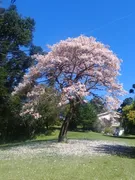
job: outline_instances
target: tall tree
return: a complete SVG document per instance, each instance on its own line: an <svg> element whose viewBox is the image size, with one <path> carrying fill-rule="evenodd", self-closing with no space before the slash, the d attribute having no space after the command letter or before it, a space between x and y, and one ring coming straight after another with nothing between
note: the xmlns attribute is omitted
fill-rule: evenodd
<svg viewBox="0 0 135 180"><path fill-rule="evenodd" d="M19 120L19 111L20 111L19 107L20 107L19 103L20 101L16 99L18 98L11 99L10 95L14 88L22 79L23 75L27 72L28 68L32 65L34 61L35 60L31 58L31 55L36 54L34 53L42 52L42 48L34 46L32 41L33 39L33 32L35 28L35 23L33 19L28 17L23 18L22 16L18 14L16 6L12 5L5 12L1 17L0 15L0 131L1 135L6 134L10 131L10 136L11 134L11 130L13 133L13 126L15 127L16 122L19 126L20 121ZM17 109L16 104L19 104ZM6 132L7 133L4 133L4 128ZM18 113L16 112L17 110L18 109ZM14 111L13 109L14 106Z"/></svg>
<svg viewBox="0 0 135 180"><path fill-rule="evenodd" d="M29 55L30 50L32 43L33 34L35 23L33 19L29 18L30 17L26 18L21 17L17 12L16 6L12 5L8 10L7 9L3 16L0 17L0 66L5 68L7 73L6 82L6 86L9 92L11 92L15 86L19 83L29 66L32 65L32 60Z"/></svg>
<svg viewBox="0 0 135 180"><path fill-rule="evenodd" d="M42 77L42 82L44 79L44 83L48 80L54 80L54 88L58 90L61 94L61 101L59 105L63 105L69 102L69 106L70 106L65 119L62 124L59 136L59 141L62 141L66 139L67 131L69 123L73 116L75 107L79 103L83 103L85 96L95 96L97 92L101 90L106 92L106 100L110 108L116 109L119 103L118 96L124 93L122 85L118 83L117 78L119 74L120 64L121 61L118 58L108 47L97 41L93 38L84 36L80 36L76 38L69 38L66 40L50 46L51 51L45 56L43 55L34 55L38 62L35 66L31 67L29 73L24 76L23 81L19 86L15 88L14 94L22 91L32 84L33 80L37 80L37 79ZM31 94L30 92L27 94Z"/></svg>

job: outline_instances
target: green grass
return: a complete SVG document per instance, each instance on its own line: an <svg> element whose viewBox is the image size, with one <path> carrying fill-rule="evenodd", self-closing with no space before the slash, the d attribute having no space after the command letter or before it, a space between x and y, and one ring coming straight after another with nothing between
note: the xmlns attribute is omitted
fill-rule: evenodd
<svg viewBox="0 0 135 180"><path fill-rule="evenodd" d="M69 131L67 136L69 140L70 139L78 139L95 140L103 140L108 141L125 142L127 144L133 146L131 145L135 146L135 135L133 136L134 135L123 136L121 137L107 136L100 133L90 132L79 132ZM56 140L57 142L59 131L57 130L53 132L52 135L48 135L48 136L43 134L36 136L34 139L23 141L18 142L10 143L1 144L0 147L10 146L12 146L10 147L19 145L24 144L42 141L45 141Z"/></svg>
<svg viewBox="0 0 135 180"><path fill-rule="evenodd" d="M90 158L90 157L86 158L72 157L68 158L54 157L46 157L45 155L41 157L37 157L33 159L21 160L22 159L12 160L2 160L0 166L0 180L75 180L121 180L119 179L126 180L134 180L135 174L135 161L134 159L130 159L117 157L94 157Z"/></svg>
<svg viewBox="0 0 135 180"><path fill-rule="evenodd" d="M82 157L71 156L67 157L57 156L46 156L46 154L41 154L31 158L24 159L18 158L13 158L11 157L9 161L5 159L0 160L0 180L135 180L135 159L126 157L114 156L104 156L98 157L94 156ZM96 140L100 140L115 141L124 142L130 145L135 146L135 136L130 136L119 138L104 136L102 134L90 132L69 132L68 135L69 138L82 139ZM52 140L57 139L58 131L57 131L51 136L47 136L41 135L37 137L34 140L18 143L1 145L0 148L16 146L22 144L26 144L40 142L48 140Z"/></svg>
<svg viewBox="0 0 135 180"><path fill-rule="evenodd" d="M134 147L135 143L135 136L130 135L130 136L115 137L111 136L107 136L100 133L90 132L77 132L69 131L67 136L69 140L70 139L81 139L96 140L114 141L119 142L124 142L128 144L129 145L133 145ZM59 131L58 130L54 132L54 134L53 132L51 136L47 136L41 135L36 137L33 141L38 140L57 140Z"/></svg>

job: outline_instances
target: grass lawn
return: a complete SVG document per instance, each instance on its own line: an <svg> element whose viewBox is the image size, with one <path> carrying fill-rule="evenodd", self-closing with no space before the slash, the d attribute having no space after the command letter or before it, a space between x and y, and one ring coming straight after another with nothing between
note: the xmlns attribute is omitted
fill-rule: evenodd
<svg viewBox="0 0 135 180"><path fill-rule="evenodd" d="M58 134L57 130L52 136L46 136L42 135L37 137L33 140L19 143L9 144L5 144L0 146L0 180L135 180L135 159L124 156L123 157L115 155L97 156L69 156L51 155L49 156L44 153L40 153L33 157L26 156L27 158L16 157L16 158L12 157L10 152L7 159L2 158L2 154L4 150L9 148L18 146L19 144L24 145L40 142L41 143L47 140L56 139ZM86 133L80 132L69 132L68 135L69 138L81 139L98 140L112 141L121 142L125 143L129 145L135 146L135 136L130 136L121 138L117 138L105 136L101 134L90 132Z"/></svg>
<svg viewBox="0 0 135 180"><path fill-rule="evenodd" d="M107 136L104 135L100 133L90 132L77 132L69 131L67 136L68 136L69 139L81 139L96 140L114 141L119 142L124 142L128 144L128 145L132 145L135 146L135 136L130 135L130 136L119 137ZM55 131L51 136L46 136L42 135L38 136L33 140L31 141L40 140L57 140L59 131Z"/></svg>

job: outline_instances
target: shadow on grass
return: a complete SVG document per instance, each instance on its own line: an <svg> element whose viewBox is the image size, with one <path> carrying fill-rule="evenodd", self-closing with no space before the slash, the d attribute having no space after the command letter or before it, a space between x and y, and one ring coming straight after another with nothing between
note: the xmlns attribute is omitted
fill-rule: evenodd
<svg viewBox="0 0 135 180"><path fill-rule="evenodd" d="M108 154L109 155L113 155L123 157L131 158L135 158L135 147L133 146L117 145L108 145L104 144L106 145L102 145L95 148L95 151L102 153Z"/></svg>

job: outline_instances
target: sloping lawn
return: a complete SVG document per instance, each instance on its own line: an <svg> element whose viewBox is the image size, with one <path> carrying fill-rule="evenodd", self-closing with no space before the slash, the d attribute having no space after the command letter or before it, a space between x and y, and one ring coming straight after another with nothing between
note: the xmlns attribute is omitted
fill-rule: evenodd
<svg viewBox="0 0 135 180"><path fill-rule="evenodd" d="M70 153L69 144L57 144L55 140L57 138L58 133L57 131L51 136L46 136L42 135L37 137L33 140L24 142L9 144L4 144L0 146L0 180L112 180L135 180L135 154L131 154L131 152L134 153L135 140L135 136L130 136L119 138L104 136L102 134L90 132L86 133L82 132L69 132L68 137L75 140L71 140L71 152L73 146L72 141L75 143L80 141L80 149L86 151L85 147L86 148L90 148L94 143L94 148L97 147L95 144L99 142L102 146L98 146L100 150L99 154L90 154L88 150L88 154L75 155L76 147L73 152L74 153ZM67 146L68 148L67 155L60 152L60 147L63 146L63 151L66 151ZM55 148L54 149L53 153L50 153L51 148ZM87 146L83 147L83 143L87 143ZM88 145L89 141L91 143L89 147ZM126 145L132 145L132 148ZM55 141L47 141L45 140L53 140ZM110 143L114 144L111 147ZM78 148L79 146L74 145Z"/></svg>
<svg viewBox="0 0 135 180"><path fill-rule="evenodd" d="M96 140L104 140L109 141L124 142L128 144L129 145L134 145L135 147L135 136L132 135L128 136L116 137L110 136L106 136L100 133L90 132L79 132L69 131L67 137L70 139L81 139ZM47 136L41 135L36 137L34 140L57 140L58 135L59 131L55 131L51 136Z"/></svg>

